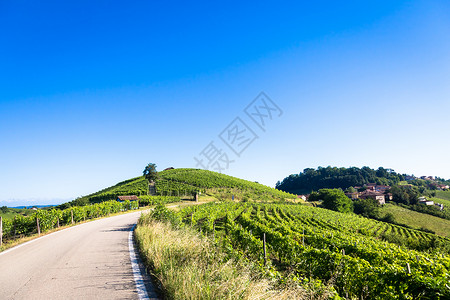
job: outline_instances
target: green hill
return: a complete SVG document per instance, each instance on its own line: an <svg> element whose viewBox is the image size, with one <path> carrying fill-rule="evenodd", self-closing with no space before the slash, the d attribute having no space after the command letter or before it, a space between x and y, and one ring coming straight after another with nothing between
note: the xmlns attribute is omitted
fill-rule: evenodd
<svg viewBox="0 0 450 300"><path fill-rule="evenodd" d="M230 199L234 196L235 200L275 200L296 199L295 195L290 194L261 184L241 179L231 176L207 170L195 169L181 168L158 172L159 177L156 182L157 195L166 196L191 196L193 192L197 192L214 197L221 200ZM141 176L123 181L113 186L104 189L92 194L76 199L68 204L62 206L75 205L83 205L116 199L120 195L133 195L140 196L147 195L148 186L147 180Z"/></svg>
<svg viewBox="0 0 450 300"><path fill-rule="evenodd" d="M347 168L340 168L328 166L327 168L320 167L316 169L308 168L297 174L292 174L276 184L276 188L287 192L300 194L309 193L324 188L338 188L345 189L352 186L363 186L369 183L373 183L385 185L394 185L404 180L403 175L397 173L390 169L385 169L381 167L376 170L366 167L359 168L355 167Z"/></svg>

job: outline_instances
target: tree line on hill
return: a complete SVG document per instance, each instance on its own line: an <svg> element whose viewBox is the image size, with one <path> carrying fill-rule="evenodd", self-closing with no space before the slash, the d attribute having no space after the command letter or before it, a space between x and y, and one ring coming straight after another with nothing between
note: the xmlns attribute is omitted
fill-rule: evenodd
<svg viewBox="0 0 450 300"><path fill-rule="evenodd" d="M276 188L287 192L301 194L310 194L308 201L321 201L323 207L342 212L352 212L376 219L380 219L378 207L379 205L375 199L357 199L351 200L345 195L344 191L350 193L357 191L352 187L360 187L359 191L365 190L367 184L371 183L390 186L390 188L385 190L385 194L392 195L391 201L409 209L447 219L450 219L450 212L446 209L442 210L434 205L428 206L419 202L420 196L432 197L436 197L435 182L446 182L443 178L438 178L434 181L418 179L409 180L407 185L399 185L400 182L405 180L408 175L396 173L394 170L381 167L376 170L367 167L357 168L357 167L345 168L329 167L324 168L320 167L317 169L308 168L303 170L300 174L294 174L287 177L281 182L277 182Z"/></svg>
<svg viewBox="0 0 450 300"><path fill-rule="evenodd" d="M323 188L340 188L344 190L350 187L359 186L363 186L370 183L375 183L379 185L395 185L404 180L404 175L397 173L391 169L386 169L382 167L375 170L365 166L361 168L356 167L344 168L345 167L340 168L328 166L329 167L318 167L317 169L307 168L298 174L293 174L276 183L276 188L287 192L296 193L308 193L319 190Z"/></svg>

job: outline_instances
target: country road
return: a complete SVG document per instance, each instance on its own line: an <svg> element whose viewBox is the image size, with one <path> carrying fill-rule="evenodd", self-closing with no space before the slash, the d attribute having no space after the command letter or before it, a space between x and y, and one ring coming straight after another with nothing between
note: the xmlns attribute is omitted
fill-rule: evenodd
<svg viewBox="0 0 450 300"><path fill-rule="evenodd" d="M132 263L133 251L130 259L129 241L130 232L142 212L135 212L89 222L60 231L0 253L0 299L144 299L146 290L151 300L157 295L153 292L149 278L144 273L138 282L139 294L135 280L135 275L140 276L142 272Z"/></svg>

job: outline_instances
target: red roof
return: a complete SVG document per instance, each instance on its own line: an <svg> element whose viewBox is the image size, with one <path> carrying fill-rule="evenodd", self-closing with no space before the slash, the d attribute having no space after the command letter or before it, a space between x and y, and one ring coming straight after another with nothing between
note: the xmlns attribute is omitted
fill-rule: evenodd
<svg viewBox="0 0 450 300"><path fill-rule="evenodd" d="M132 201L138 200L138 197L136 195L132 195L130 196L118 196L118 200L123 201L129 200Z"/></svg>

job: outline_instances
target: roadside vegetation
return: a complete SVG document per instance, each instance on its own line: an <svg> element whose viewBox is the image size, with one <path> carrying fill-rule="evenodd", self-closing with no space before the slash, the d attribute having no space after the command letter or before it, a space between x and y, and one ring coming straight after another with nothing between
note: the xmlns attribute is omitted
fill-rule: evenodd
<svg viewBox="0 0 450 300"><path fill-rule="evenodd" d="M157 206L154 212L141 217L135 234L142 258L157 282L160 290L165 299L322 299L339 298L333 288L324 286L320 281L312 281L299 284L286 278L282 280L274 269L264 267L260 262L248 260L242 251L223 245L223 241L210 234L203 234L193 227L183 225L174 219L175 215L162 206Z"/></svg>
<svg viewBox="0 0 450 300"><path fill-rule="evenodd" d="M186 207L175 212L159 205L152 214L144 216L140 219L136 234L141 253L151 274L155 277L164 296L168 299L326 299L332 298L363 299L448 299L450 295L448 283L450 279L450 240L428 233L361 217L354 214L334 212L330 210L295 204L227 202ZM264 234L266 238L266 257L264 253Z"/></svg>

